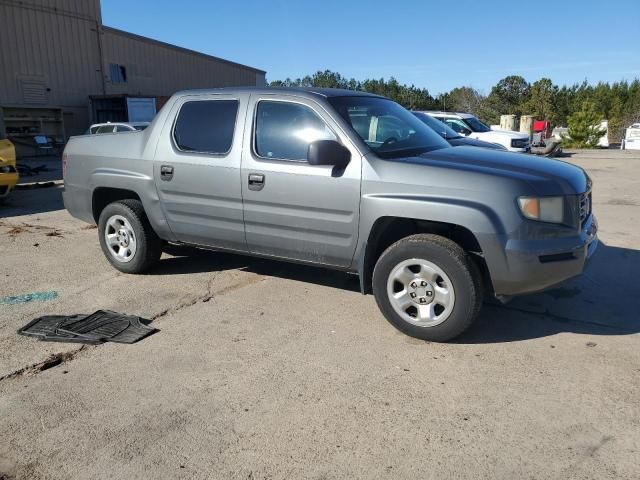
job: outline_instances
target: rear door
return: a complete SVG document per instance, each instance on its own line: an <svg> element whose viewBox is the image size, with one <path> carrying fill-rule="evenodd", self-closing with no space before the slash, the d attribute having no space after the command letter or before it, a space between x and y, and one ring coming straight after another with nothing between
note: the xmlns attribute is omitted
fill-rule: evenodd
<svg viewBox="0 0 640 480"><path fill-rule="evenodd" d="M245 251L246 245L244 234L240 173L242 127L249 95L209 94L183 97L176 102L160 136L154 168L154 174L158 192L169 227L178 241L195 244Z"/></svg>
<svg viewBox="0 0 640 480"><path fill-rule="evenodd" d="M285 95L253 94L251 98L246 122L242 164L242 186L247 244L250 251L258 254L345 267L351 263L357 242L359 214L361 167L361 157L329 113L319 104L307 98ZM333 166L311 166L305 160L309 142L320 139L335 139L351 150L351 161L343 171L334 171Z"/></svg>

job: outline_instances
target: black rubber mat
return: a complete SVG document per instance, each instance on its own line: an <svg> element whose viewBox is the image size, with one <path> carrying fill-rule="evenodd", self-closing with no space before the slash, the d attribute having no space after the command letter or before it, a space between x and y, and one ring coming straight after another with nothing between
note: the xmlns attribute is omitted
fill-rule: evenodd
<svg viewBox="0 0 640 480"><path fill-rule="evenodd" d="M108 341L119 343L134 343L151 334L158 330L145 326L141 321L140 317L124 315L119 313L107 310L100 310L92 314L65 324L57 328L58 333L74 334L85 338L89 340Z"/></svg>
<svg viewBox="0 0 640 480"><path fill-rule="evenodd" d="M155 328L148 327L140 317L125 315L107 310L100 310L90 315L55 316L39 317L18 331L19 334L36 337L43 341L69 342L80 343L94 343L111 342L132 344L156 332Z"/></svg>
<svg viewBox="0 0 640 480"><path fill-rule="evenodd" d="M58 332L57 329L69 322L73 322L85 317L85 315L76 315L72 316L45 316L37 318L17 331L19 334L37 338L44 341L60 342L79 343L92 344L101 343L68 333Z"/></svg>

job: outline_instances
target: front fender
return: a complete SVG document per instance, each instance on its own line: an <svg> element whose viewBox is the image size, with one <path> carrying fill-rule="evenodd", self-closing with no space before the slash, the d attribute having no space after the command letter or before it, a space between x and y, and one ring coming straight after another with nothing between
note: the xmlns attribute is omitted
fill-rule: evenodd
<svg viewBox="0 0 640 480"><path fill-rule="evenodd" d="M492 275L492 268L498 268L506 263L504 246L507 236L507 228L504 224L499 213L488 205L470 200L418 194L384 194L379 193L362 196L359 242L352 266L359 273L362 291L366 291L367 268L371 267L374 260L367 258L368 246L374 227L382 218L397 218L440 223L462 227L472 233L480 247L490 273Z"/></svg>

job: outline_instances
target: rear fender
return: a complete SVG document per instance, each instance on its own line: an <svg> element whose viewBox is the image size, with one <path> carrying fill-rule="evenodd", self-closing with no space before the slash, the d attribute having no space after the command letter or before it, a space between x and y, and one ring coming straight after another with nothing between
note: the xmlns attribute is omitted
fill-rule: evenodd
<svg viewBox="0 0 640 480"><path fill-rule="evenodd" d="M114 168L98 168L91 174L91 192L98 188L112 188L122 190L128 190L133 192L140 198L149 221L155 232L163 239L173 241L174 237L168 225L161 207L154 180L151 176L137 172Z"/></svg>

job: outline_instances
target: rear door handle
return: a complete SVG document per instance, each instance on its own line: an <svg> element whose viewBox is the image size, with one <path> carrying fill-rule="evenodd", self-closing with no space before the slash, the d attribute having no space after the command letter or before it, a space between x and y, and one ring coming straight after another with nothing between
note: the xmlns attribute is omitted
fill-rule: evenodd
<svg viewBox="0 0 640 480"><path fill-rule="evenodd" d="M265 182L265 178L264 174L257 174L253 173L248 175L248 186L250 190L256 191L261 190L264 186Z"/></svg>
<svg viewBox="0 0 640 480"><path fill-rule="evenodd" d="M173 166L163 165L162 164L160 171L161 179L167 181L171 180L173 176L174 169Z"/></svg>

